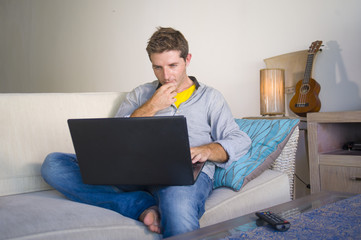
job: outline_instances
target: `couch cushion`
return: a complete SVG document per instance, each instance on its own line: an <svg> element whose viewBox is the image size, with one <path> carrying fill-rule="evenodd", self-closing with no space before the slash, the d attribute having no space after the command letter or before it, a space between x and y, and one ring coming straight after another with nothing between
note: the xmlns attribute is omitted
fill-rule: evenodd
<svg viewBox="0 0 361 240"><path fill-rule="evenodd" d="M0 143L0 196L42 190L51 188L43 181L40 175L40 168L43 161L47 154L57 151L64 152L74 152L67 124L67 119L72 118L95 117L105 117L114 116L121 101L124 97L126 93L32 93L24 94L0 94L0 130L1 134Z"/></svg>
<svg viewBox="0 0 361 240"><path fill-rule="evenodd" d="M161 239L161 235L150 233L142 223L123 216L113 211L102 208L75 202L68 200L61 194L54 190L44 191L31 193L0 197L0 239L25 239L29 240L33 239L40 240L57 239L61 240L68 239L94 240L103 239Z"/></svg>
<svg viewBox="0 0 361 240"><path fill-rule="evenodd" d="M247 154L242 157L226 169L220 168L217 167L214 177L214 186L215 188L224 186L229 187L237 191L238 191L248 182L256 177L271 166L274 160L278 157L294 130L298 126L299 120L297 119L278 119L274 120L258 119L253 120L247 119L236 119L236 121L242 131L246 132L252 140L252 144L250 149Z"/></svg>
<svg viewBox="0 0 361 240"><path fill-rule="evenodd" d="M69 200L55 190L44 191L0 197L0 239L35 239L39 240L46 239L146 239L161 239L160 235L149 232L143 224L139 222L123 216L113 211L102 208L75 202ZM251 181L240 191L236 192L228 188L216 188L206 202L206 211L200 220L200 226L203 227L234 218L261 209L286 202L290 200L288 178L286 174L272 170L267 170L256 178ZM265 195L272 196L266 198Z"/></svg>
<svg viewBox="0 0 361 240"><path fill-rule="evenodd" d="M200 220L200 226L203 227L224 221L256 211L286 202L291 200L289 192L290 185L287 174L275 170L267 169L261 174L259 176L252 180L239 191L237 192L229 188L223 187L215 189L207 200L205 207L206 211Z"/></svg>

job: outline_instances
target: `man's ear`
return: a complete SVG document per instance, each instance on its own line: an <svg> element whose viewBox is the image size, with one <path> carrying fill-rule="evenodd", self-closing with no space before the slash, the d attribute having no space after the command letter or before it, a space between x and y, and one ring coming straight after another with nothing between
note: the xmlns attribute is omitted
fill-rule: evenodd
<svg viewBox="0 0 361 240"><path fill-rule="evenodd" d="M193 55L189 53L186 58L186 65L187 67L190 63L192 56Z"/></svg>

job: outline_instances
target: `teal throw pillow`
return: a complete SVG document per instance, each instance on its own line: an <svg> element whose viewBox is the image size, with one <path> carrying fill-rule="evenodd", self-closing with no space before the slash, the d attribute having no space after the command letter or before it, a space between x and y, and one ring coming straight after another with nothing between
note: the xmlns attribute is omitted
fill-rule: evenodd
<svg viewBox="0 0 361 240"><path fill-rule="evenodd" d="M258 176L264 171L269 168L274 161L280 154L292 133L294 129L298 126L299 120L297 119L276 119L272 120L262 119L235 119L241 130L248 134L252 141L251 147L247 153L238 160L234 162L226 169L216 167L214 178L214 188L223 187L229 187L236 191L238 191L248 182Z"/></svg>

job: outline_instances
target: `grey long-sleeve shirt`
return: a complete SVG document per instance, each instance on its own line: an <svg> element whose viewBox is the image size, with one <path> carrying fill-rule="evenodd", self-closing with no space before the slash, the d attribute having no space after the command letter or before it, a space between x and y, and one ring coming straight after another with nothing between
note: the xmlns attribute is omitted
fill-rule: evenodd
<svg viewBox="0 0 361 240"><path fill-rule="evenodd" d="M218 163L207 161L203 170L212 180L215 170L215 165L226 169L232 162L237 160L242 156L247 153L251 145L251 141L247 134L241 131L236 123L228 105L220 92L215 89L198 82L194 77L189 77L196 83L196 89L192 96L187 101L182 103L178 108L174 105L157 112L155 116L171 116L182 115L186 117L187 123L190 147L195 147L214 142L220 143L229 156L229 160L224 163ZM129 116L138 108L143 105L146 101L150 99L158 87L159 81L143 84L127 94L126 99L122 102L115 117L125 117Z"/></svg>

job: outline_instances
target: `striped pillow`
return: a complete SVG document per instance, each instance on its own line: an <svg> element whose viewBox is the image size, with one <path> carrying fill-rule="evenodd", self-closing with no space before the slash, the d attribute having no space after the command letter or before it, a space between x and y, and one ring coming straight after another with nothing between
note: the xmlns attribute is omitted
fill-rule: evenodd
<svg viewBox="0 0 361 240"><path fill-rule="evenodd" d="M297 119L276 119L272 120L264 119L236 119L236 121L242 131L248 134L252 141L251 147L247 154L243 156L238 160L234 162L226 169L216 167L214 178L214 188L223 187L229 187L236 191L238 191L248 182L258 176L264 171L269 168L273 162L280 154L294 130L298 126L299 120Z"/></svg>

